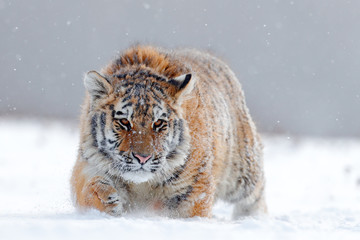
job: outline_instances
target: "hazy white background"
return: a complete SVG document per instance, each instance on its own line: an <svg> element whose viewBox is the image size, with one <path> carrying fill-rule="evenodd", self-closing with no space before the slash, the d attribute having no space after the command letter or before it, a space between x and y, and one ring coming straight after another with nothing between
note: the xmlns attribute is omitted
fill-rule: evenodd
<svg viewBox="0 0 360 240"><path fill-rule="evenodd" d="M0 0L0 82L0 115L26 115L76 119L84 92L82 81L83 73L89 70L99 70L121 51L134 43L151 43L170 48L183 46L211 50L227 61L242 83L252 115L263 132L270 132L324 136L360 136L360 130L358 126L360 99L360 14L360 1L348 0L255 0L251 1L239 0L211 1L205 0L143 1L121 0L93 0L71 1L39 0L35 1L19 0Z"/></svg>

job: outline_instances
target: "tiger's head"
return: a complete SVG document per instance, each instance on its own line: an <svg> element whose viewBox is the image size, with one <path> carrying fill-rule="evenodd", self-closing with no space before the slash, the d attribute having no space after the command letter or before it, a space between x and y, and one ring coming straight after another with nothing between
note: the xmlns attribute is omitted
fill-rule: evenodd
<svg viewBox="0 0 360 240"><path fill-rule="evenodd" d="M189 153L189 135L187 123L182 117L181 102L192 91L195 81L189 73L170 79L154 74L150 70L138 69L113 76L106 76L94 71L87 72L84 81L89 97L89 106L87 118L89 130L89 138L92 142L92 148L103 156L100 164L109 174L120 177L127 181L137 183L149 181L161 181L168 177L175 168L184 164Z"/></svg>

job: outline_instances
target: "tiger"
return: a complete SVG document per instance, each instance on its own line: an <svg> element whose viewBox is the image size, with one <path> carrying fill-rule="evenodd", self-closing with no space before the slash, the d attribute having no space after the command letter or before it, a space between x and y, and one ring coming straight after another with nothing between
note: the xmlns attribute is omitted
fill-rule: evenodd
<svg viewBox="0 0 360 240"><path fill-rule="evenodd" d="M168 49L150 45L136 45L130 47L121 53L100 71L91 71L85 74L84 79L86 94L80 119L80 141L77 159L71 177L71 190L76 208L80 210L94 209L112 216L122 216L134 212L153 212L162 216L173 218L203 217L211 218L214 205L219 199L234 205L232 216L236 218L267 213L267 206L265 200L265 181L263 167L263 145L245 102L244 94L240 83L233 72L225 62L209 52L186 48Z"/></svg>

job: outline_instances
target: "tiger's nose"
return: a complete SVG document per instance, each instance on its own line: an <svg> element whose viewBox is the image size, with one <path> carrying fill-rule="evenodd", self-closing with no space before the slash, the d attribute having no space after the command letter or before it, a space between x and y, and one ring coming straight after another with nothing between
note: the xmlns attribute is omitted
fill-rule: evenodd
<svg viewBox="0 0 360 240"><path fill-rule="evenodd" d="M149 155L140 154L136 153L132 153L135 158L142 164L143 164L150 159L152 155L151 154Z"/></svg>

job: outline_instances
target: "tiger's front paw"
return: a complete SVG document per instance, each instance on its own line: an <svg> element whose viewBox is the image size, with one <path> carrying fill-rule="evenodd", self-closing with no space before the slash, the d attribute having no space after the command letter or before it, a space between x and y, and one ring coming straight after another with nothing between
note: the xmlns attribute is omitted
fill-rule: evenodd
<svg viewBox="0 0 360 240"><path fill-rule="evenodd" d="M88 186L88 190L90 191L90 195L89 204L101 211L109 214L113 216L118 216L124 213L125 209L124 206L126 202L125 195L116 190L111 180L103 177L98 176L93 178L90 182Z"/></svg>

